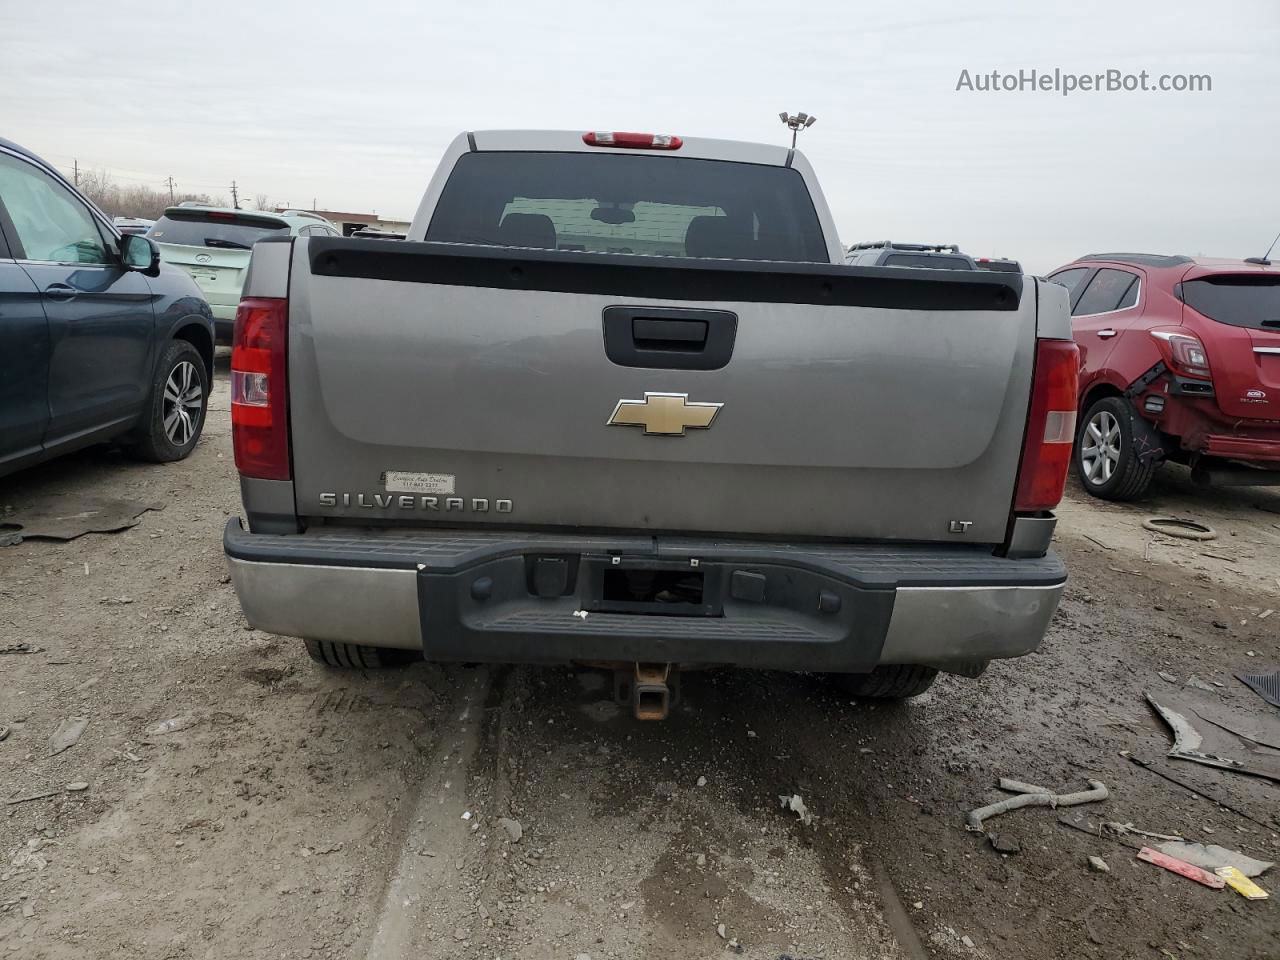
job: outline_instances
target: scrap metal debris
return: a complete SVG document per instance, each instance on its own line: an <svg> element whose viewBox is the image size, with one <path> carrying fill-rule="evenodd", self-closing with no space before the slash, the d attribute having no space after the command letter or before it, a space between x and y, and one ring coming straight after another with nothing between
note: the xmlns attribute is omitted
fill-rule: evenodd
<svg viewBox="0 0 1280 960"><path fill-rule="evenodd" d="M1237 678L1244 683L1271 705L1280 707L1280 670L1267 674L1236 674Z"/></svg>
<svg viewBox="0 0 1280 960"><path fill-rule="evenodd" d="M1064 815L1058 818L1059 824L1079 831L1092 837L1106 839L1129 846L1136 850L1142 846L1140 842L1128 840L1121 836L1112 835L1103 831L1101 827L1087 820L1074 820Z"/></svg>
<svg viewBox="0 0 1280 960"><path fill-rule="evenodd" d="M1124 845L1136 850L1146 845L1144 841L1134 838L1139 837L1169 841L1179 841L1183 839L1179 836L1154 833L1136 828L1133 824L1110 821L1094 824L1086 819L1074 820L1066 816L1061 816L1057 819L1060 824L1082 832L1096 838L1105 839Z"/></svg>
<svg viewBox="0 0 1280 960"><path fill-rule="evenodd" d="M32 654L42 652L43 648L24 642L20 642L0 646L0 654Z"/></svg>
<svg viewBox="0 0 1280 960"><path fill-rule="evenodd" d="M1236 752L1249 757L1248 761L1216 752L1211 753L1201 749L1205 738L1186 717L1192 710L1174 705L1172 701L1162 702L1147 692L1146 699L1174 733L1174 741L1168 754L1170 758L1192 761L1204 765L1262 777L1280 782L1280 764L1270 755L1259 750L1246 740L1228 733L1219 734L1219 740L1225 741L1224 745Z"/></svg>
<svg viewBox="0 0 1280 960"><path fill-rule="evenodd" d="M1182 841L1182 837L1175 835L1166 835L1142 830L1137 828L1131 823L1121 823L1112 821L1101 824L1101 829L1118 836L1123 836L1131 834L1164 841Z"/></svg>
<svg viewBox="0 0 1280 960"><path fill-rule="evenodd" d="M1090 790L1073 793L1056 794L1046 788L1006 778L999 778L999 788L1020 795L979 808L969 813L966 819L966 829L975 832L983 832L983 821L1014 809L1030 806L1048 806L1053 808L1106 800L1109 794L1105 785L1100 781L1088 779Z"/></svg>
<svg viewBox="0 0 1280 960"><path fill-rule="evenodd" d="M62 721L49 739L49 757L54 756L70 748L78 742L89 722L88 718L82 717L73 717Z"/></svg>
<svg viewBox="0 0 1280 960"><path fill-rule="evenodd" d="M802 823L806 826L810 826L812 822L813 818L801 796L797 794L789 795L779 795L779 799L782 807L796 813Z"/></svg>
<svg viewBox="0 0 1280 960"><path fill-rule="evenodd" d="M1215 871L1224 867L1234 867L1247 877L1257 877L1275 865L1273 862L1257 860L1242 853L1216 845L1176 841L1171 841L1156 845L1155 849L1170 856L1210 871Z"/></svg>
<svg viewBox="0 0 1280 960"><path fill-rule="evenodd" d="M14 543L26 539L36 538L69 541L90 532L108 533L116 532L135 526L143 512L164 509L163 504L151 504L107 498L78 496L62 496L48 499L6 514L0 522L0 527L15 531L5 542Z"/></svg>
<svg viewBox="0 0 1280 960"><path fill-rule="evenodd" d="M1137 855L1138 859L1148 862L1212 888L1222 890L1225 886L1225 882L1222 878L1184 861L1177 859L1152 848L1143 847Z"/></svg>
<svg viewBox="0 0 1280 960"><path fill-rule="evenodd" d="M1253 815L1248 811L1234 804L1230 799L1206 790L1155 766L1152 761L1140 758L1127 751L1120 751L1120 755L1136 765L1178 786L1267 829L1274 829L1274 825Z"/></svg>
<svg viewBox="0 0 1280 960"><path fill-rule="evenodd" d="M1233 725L1213 718L1198 710L1195 712L1199 718L1235 736L1254 744L1264 746L1280 752L1280 737L1254 724L1249 724L1252 730L1244 730L1245 724L1237 722Z"/></svg>

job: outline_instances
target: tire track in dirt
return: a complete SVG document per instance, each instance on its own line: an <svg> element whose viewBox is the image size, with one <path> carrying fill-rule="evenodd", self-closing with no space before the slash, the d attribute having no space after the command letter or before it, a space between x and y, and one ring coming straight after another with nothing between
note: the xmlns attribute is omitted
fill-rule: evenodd
<svg viewBox="0 0 1280 960"><path fill-rule="evenodd" d="M686 700L665 724L638 724L608 698L607 675L593 671L520 668L510 697L503 697L505 740L493 789L492 817L509 814L521 820L524 835L518 845L491 829L492 877L485 891L497 928L482 955L541 960L589 954L594 960L670 956L686 958L741 956L760 958L916 958L924 954L901 946L882 916L881 889L856 848L823 850L823 824L809 829L778 807L778 797L793 773L771 758L771 748L749 736L753 702L741 695L751 679L706 675L685 678Z"/></svg>
<svg viewBox="0 0 1280 960"><path fill-rule="evenodd" d="M437 746L410 812L399 857L392 869L366 953L370 960L408 960L412 958L457 957L471 937L466 919L474 912L466 888L470 832L475 819L469 803L468 783L482 739L485 701L489 688L489 672L482 668L463 672L454 700L461 707L447 726L437 732Z"/></svg>

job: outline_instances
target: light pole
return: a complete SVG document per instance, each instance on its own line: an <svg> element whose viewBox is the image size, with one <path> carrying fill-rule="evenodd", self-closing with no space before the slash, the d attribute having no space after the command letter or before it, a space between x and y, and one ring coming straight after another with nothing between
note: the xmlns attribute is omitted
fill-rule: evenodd
<svg viewBox="0 0 1280 960"><path fill-rule="evenodd" d="M797 136L799 131L813 125L816 121L816 117L801 112L794 115L790 115L784 111L779 114L781 120L792 132L792 148L795 149Z"/></svg>

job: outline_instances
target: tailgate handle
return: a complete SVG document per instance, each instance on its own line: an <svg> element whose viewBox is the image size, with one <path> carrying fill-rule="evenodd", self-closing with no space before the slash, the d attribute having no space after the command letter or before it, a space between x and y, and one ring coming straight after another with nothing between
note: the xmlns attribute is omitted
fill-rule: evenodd
<svg viewBox="0 0 1280 960"><path fill-rule="evenodd" d="M660 319L635 317L632 323L633 340L638 347L649 349L660 349L694 351L701 351L706 345L708 326L706 321L696 320Z"/></svg>
<svg viewBox="0 0 1280 960"><path fill-rule="evenodd" d="M718 369L726 365L731 357L736 336L737 315L728 311L715 310L614 306L603 310L603 330L606 355L614 363L625 366L664 369Z"/></svg>

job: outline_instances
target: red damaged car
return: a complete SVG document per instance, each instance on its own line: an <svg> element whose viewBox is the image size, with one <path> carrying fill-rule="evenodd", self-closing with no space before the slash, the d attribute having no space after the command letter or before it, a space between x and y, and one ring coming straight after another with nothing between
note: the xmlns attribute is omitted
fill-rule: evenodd
<svg viewBox="0 0 1280 960"><path fill-rule="evenodd" d="M1169 460L1190 466L1196 482L1228 485L1280 485L1280 267L1265 258L1230 260L1119 253L1087 255L1049 275L1069 290L1074 335L1080 349L1079 417L1073 458L1084 489L1103 499L1128 500L1143 496L1159 463Z"/></svg>

